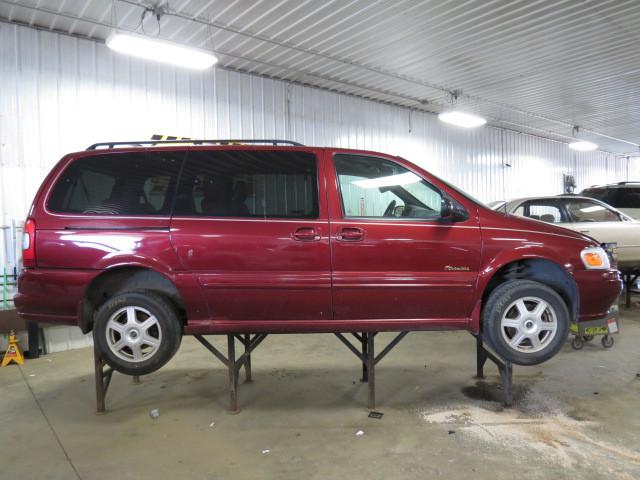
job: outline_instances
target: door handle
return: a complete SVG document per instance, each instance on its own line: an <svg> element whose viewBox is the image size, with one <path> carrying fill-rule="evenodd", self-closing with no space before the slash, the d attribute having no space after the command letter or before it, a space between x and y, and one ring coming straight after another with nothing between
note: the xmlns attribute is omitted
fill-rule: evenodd
<svg viewBox="0 0 640 480"><path fill-rule="evenodd" d="M295 240L302 241L318 241L321 237L316 228L310 227L301 227L296 230L292 235Z"/></svg>
<svg viewBox="0 0 640 480"><path fill-rule="evenodd" d="M355 227L344 227L341 231L337 236L337 240L348 241L358 241L364 239L364 232L361 228Z"/></svg>

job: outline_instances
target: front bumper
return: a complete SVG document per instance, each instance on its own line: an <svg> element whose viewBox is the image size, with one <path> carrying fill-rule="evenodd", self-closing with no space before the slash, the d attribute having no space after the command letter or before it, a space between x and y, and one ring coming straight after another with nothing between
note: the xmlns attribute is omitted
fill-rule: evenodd
<svg viewBox="0 0 640 480"><path fill-rule="evenodd" d="M609 315L611 306L616 304L623 288L623 282L619 272L616 270L611 269L609 270L578 270L574 271L574 278L578 286L580 300L578 321L583 322L594 320L601 320Z"/></svg>

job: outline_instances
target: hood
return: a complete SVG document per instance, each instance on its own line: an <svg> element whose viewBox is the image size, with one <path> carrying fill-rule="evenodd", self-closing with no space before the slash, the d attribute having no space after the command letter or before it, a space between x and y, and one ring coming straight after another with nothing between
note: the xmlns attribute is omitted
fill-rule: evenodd
<svg viewBox="0 0 640 480"><path fill-rule="evenodd" d="M481 208L479 211L481 222L481 226L495 226L532 231L537 233L553 235L559 235L577 240L581 240L588 244L596 246L600 245L598 241L591 237L578 232L542 221L518 216L510 214L505 215L503 211L498 212L487 208Z"/></svg>

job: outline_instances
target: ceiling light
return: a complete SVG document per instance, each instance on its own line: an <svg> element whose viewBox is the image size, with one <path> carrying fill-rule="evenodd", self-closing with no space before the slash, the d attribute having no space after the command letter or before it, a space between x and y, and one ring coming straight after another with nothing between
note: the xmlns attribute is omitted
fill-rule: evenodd
<svg viewBox="0 0 640 480"><path fill-rule="evenodd" d="M183 46L157 39L138 35L131 34L113 33L106 39L106 45L113 50L118 52L136 57L198 70L204 70L214 65L218 60L216 56L209 52L190 47Z"/></svg>
<svg viewBox="0 0 640 480"><path fill-rule="evenodd" d="M478 116L463 112L454 110L440 113L437 117L443 122L462 127L467 128L472 128L480 126L486 124L486 119Z"/></svg>
<svg viewBox="0 0 640 480"><path fill-rule="evenodd" d="M568 144L568 145L571 149L579 151L590 151L594 150L598 148L598 145L592 142L586 141L576 141L574 142Z"/></svg>

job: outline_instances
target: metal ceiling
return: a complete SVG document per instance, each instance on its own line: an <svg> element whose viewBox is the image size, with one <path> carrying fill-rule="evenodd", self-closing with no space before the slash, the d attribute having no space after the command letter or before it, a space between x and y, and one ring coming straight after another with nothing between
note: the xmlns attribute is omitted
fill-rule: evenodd
<svg viewBox="0 0 640 480"><path fill-rule="evenodd" d="M458 107L488 117L491 124L568 142L574 125L580 125L580 137L598 143L602 150L625 155L640 154L640 34L635 33L640 19L639 0L446 0L175 0L154 2L131 0L0 0L0 19L104 41L113 28L142 33L215 51L223 68L272 77L435 113L449 108L454 97ZM158 23L152 14L140 22L145 8L160 4L165 12Z"/></svg>

